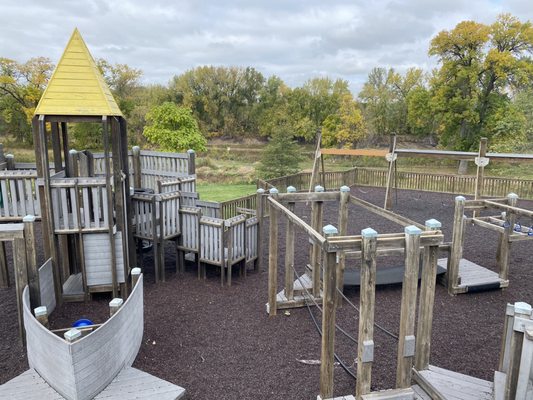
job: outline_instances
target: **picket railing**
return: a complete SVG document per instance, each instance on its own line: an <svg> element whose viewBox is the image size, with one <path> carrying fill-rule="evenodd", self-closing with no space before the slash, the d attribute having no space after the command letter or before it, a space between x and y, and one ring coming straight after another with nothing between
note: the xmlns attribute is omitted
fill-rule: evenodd
<svg viewBox="0 0 533 400"><path fill-rule="evenodd" d="M393 177L393 187L416 190L469 195L474 195L476 182L476 176L444 174L418 172L398 171ZM363 186L386 187L387 181L387 169L357 167L345 171L320 173L316 182L324 185L328 189L337 189L343 185L358 185ZM482 195L492 197L500 197L512 192L517 193L522 199L533 199L533 180L484 176ZM267 180L258 180L257 187L267 190L275 186L279 191L284 192L288 186L293 186L299 191L309 190L311 173L305 172ZM231 207L232 202L238 201L238 199L227 202L227 207Z"/></svg>

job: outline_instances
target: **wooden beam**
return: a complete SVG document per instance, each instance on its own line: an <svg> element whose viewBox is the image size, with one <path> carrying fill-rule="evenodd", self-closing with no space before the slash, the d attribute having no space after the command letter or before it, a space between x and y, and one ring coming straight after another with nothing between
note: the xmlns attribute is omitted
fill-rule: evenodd
<svg viewBox="0 0 533 400"><path fill-rule="evenodd" d="M277 280L278 258L278 234L279 230L278 223L278 210L275 205L277 203L274 199L275 194L268 198L269 202L269 212L270 216L269 227L269 263L268 286L268 291L269 295L268 300L268 310L269 316L275 316L277 313L276 305L277 291Z"/></svg>
<svg viewBox="0 0 533 400"><path fill-rule="evenodd" d="M464 217L465 198L461 196L457 196L455 199L455 206L453 227L452 240L452 245L449 258L448 258L446 275L448 288L448 293L452 295L455 294L454 290L459 284L459 264L462 257L464 240L464 229L465 231Z"/></svg>
<svg viewBox="0 0 533 400"><path fill-rule="evenodd" d="M419 227L421 230L424 226L423 225L411 220L408 218L395 213L375 205L371 203L351 195L350 196L350 201L352 204L360 206L372 212L389 220L405 227L406 226L413 225Z"/></svg>
<svg viewBox="0 0 533 400"><path fill-rule="evenodd" d="M286 234L285 257L285 286L284 290L285 296L289 301L294 299L294 275L293 271L294 265L295 243L295 236L294 223L288 219L287 224ZM292 212L294 212L294 203L288 203L288 209Z"/></svg>
<svg viewBox="0 0 533 400"><path fill-rule="evenodd" d="M407 388L411 386L411 378L415 349L415 330L416 302L419 270L420 254L420 236L422 232L420 229L414 226L405 227L405 244L406 248L405 261L405 268L402 291L399 339L398 347L397 362L396 388Z"/></svg>
<svg viewBox="0 0 533 400"><path fill-rule="evenodd" d="M338 217L339 233L342 237L347 234L348 215L348 207L350 192L350 188L347 186L342 186L340 189L339 216ZM344 275L346 260L346 255L343 251L339 255L339 261L337 265L337 288L342 294L344 285ZM342 296L337 296L337 307L342 307Z"/></svg>
<svg viewBox="0 0 533 400"><path fill-rule="evenodd" d="M23 218L24 228L24 235L26 255L27 274L30 296L30 305L32 310L40 306L41 304L41 295L37 259L35 237L35 231L34 226L36 217L32 215L29 215Z"/></svg>
<svg viewBox="0 0 533 400"><path fill-rule="evenodd" d="M314 202L319 201L323 202L328 201L339 201L340 197L340 192L336 191L331 191L329 192L310 192L288 193L282 193L278 194L278 200L285 202L289 201L292 202Z"/></svg>
<svg viewBox="0 0 533 400"><path fill-rule="evenodd" d="M363 241L361 259L361 273L359 320L358 341L357 364L356 396L358 400L363 395L370 393L371 387L371 371L374 358L374 327L375 305L376 266L377 250L377 232L371 228L367 228L361 232Z"/></svg>
<svg viewBox="0 0 533 400"><path fill-rule="evenodd" d="M379 157L385 157L388 152L382 149L328 149L322 148L320 150L321 154L328 155L335 155L356 156Z"/></svg>

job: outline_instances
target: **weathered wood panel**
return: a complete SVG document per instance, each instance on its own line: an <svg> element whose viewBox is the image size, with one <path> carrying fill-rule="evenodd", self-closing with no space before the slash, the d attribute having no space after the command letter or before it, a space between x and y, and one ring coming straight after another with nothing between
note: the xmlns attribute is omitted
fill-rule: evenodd
<svg viewBox="0 0 533 400"><path fill-rule="evenodd" d="M25 287L23 300L25 325L28 341L28 358L30 367L35 369L56 391L68 399L83 400L92 399L112 382L124 367L131 366L139 350L142 340L144 319L143 314L143 280L141 275L133 291L120 309L98 329L78 341L70 343L49 331L34 318L29 307L29 289Z"/></svg>
<svg viewBox="0 0 533 400"><path fill-rule="evenodd" d="M87 286L108 285L112 284L111 261L111 247L109 241L109 237L108 233L92 233L83 235L84 256L87 281ZM115 236L116 270L118 283L124 283L124 263L122 247L122 234L119 230Z"/></svg>
<svg viewBox="0 0 533 400"><path fill-rule="evenodd" d="M54 282L53 272L51 259L48 259L39 269L40 295L42 305L47 307L48 314L50 314L55 310L56 304Z"/></svg>
<svg viewBox="0 0 533 400"><path fill-rule="evenodd" d="M21 221L24 216L29 215L33 215L37 217L41 216L39 196L36 184L37 175L36 171L28 170L7 170L5 171L0 171L0 222L15 221Z"/></svg>

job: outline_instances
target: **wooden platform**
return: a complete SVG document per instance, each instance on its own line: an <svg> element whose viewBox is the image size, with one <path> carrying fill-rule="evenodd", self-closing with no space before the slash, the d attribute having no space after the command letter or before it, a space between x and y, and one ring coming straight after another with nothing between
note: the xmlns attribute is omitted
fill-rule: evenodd
<svg viewBox="0 0 533 400"><path fill-rule="evenodd" d="M170 383L134 368L128 367L123 370L112 382L107 388L94 398L98 400L176 400L185 397L185 389L179 386ZM35 370L31 369L0 386L0 398L14 400L65 400L65 398L57 393Z"/></svg>
<svg viewBox="0 0 533 400"><path fill-rule="evenodd" d="M458 373L430 365L427 370L419 371L415 371L413 378L419 386L433 399L474 400L493 400L493 383L491 382Z"/></svg>
<svg viewBox="0 0 533 400"><path fill-rule="evenodd" d="M465 293L470 292L492 290L507 287L509 283L509 281L500 278L497 273L479 265L465 259L461 259L459 265L459 271L460 283L454 291L457 293ZM447 258L438 259L438 266L447 271Z"/></svg>

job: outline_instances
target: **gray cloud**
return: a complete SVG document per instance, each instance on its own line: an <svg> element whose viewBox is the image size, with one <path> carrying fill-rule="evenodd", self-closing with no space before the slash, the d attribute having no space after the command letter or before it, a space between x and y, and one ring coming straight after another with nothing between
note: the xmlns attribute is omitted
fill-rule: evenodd
<svg viewBox="0 0 533 400"><path fill-rule="evenodd" d="M393 67L401 71L416 66L428 69L435 65L436 60L428 58L427 52L431 38L442 29L452 29L458 22L468 19L489 23L501 12L509 12L524 20L533 20L533 10L529 0L385 0L369 2L357 0L310 1L262 0L199 1L87 0L73 1L59 0L24 0L20 1L0 0L0 56L23 61L35 56L47 56L56 63L74 27L79 28L95 58L103 57L112 62L125 63L143 70L145 82L166 83L175 75L200 65L253 66L266 75L277 74L290 85L297 85L314 76L327 76L349 80L352 90L358 91L373 66Z"/></svg>

